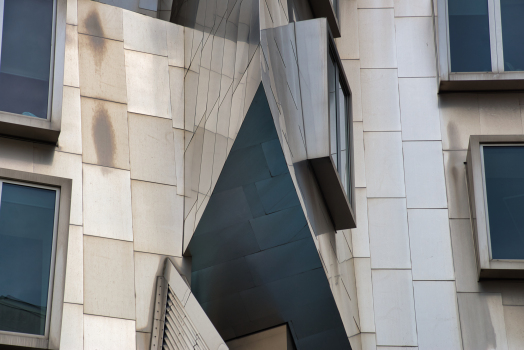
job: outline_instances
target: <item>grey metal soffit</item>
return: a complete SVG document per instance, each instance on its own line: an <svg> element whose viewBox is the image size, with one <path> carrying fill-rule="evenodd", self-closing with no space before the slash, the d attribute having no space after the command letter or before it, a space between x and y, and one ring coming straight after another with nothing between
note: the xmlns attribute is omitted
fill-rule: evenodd
<svg viewBox="0 0 524 350"><path fill-rule="evenodd" d="M192 292L224 340L232 339L282 324L288 324L298 349L351 349L346 333L311 233L298 198L280 143L263 85L260 84L205 210L189 245L192 256Z"/></svg>

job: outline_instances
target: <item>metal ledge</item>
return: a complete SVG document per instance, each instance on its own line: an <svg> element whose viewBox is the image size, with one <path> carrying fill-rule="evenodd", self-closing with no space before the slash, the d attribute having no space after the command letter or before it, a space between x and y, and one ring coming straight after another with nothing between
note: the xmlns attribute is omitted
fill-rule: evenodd
<svg viewBox="0 0 524 350"><path fill-rule="evenodd" d="M0 135L8 136L36 141L56 144L60 133L60 128L56 125L52 125L51 121L44 119L4 112L0 112Z"/></svg>
<svg viewBox="0 0 524 350"><path fill-rule="evenodd" d="M338 230L356 228L356 218L348 200L334 164L331 157L321 157L323 158L310 159L311 165L333 222L335 229Z"/></svg>
<svg viewBox="0 0 524 350"><path fill-rule="evenodd" d="M331 32L334 38L338 38L342 36L341 35L339 24L334 9L330 0L310 0L309 2L314 16L317 18L326 18L328 22Z"/></svg>

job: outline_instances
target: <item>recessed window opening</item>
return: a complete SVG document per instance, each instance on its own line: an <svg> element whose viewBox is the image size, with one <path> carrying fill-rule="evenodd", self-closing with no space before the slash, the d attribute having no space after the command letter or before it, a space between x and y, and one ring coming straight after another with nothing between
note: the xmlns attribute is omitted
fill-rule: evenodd
<svg viewBox="0 0 524 350"><path fill-rule="evenodd" d="M44 337L48 336L54 268L59 199L59 190L51 187L32 185L17 182L0 180L0 332L20 333Z"/></svg>
<svg viewBox="0 0 524 350"><path fill-rule="evenodd" d="M51 90L54 56L54 28L56 8L56 2L52 0L0 0L0 111L47 119L50 113Z"/></svg>

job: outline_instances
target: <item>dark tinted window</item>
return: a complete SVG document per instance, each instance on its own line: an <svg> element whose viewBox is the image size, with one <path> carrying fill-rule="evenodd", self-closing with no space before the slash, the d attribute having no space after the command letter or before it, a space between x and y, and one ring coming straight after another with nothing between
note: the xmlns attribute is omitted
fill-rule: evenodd
<svg viewBox="0 0 524 350"><path fill-rule="evenodd" d="M486 0L448 0L450 49L451 67L451 72L492 72L491 63L490 43L489 30L488 4Z"/></svg>
<svg viewBox="0 0 524 350"><path fill-rule="evenodd" d="M4 0L3 21L1 36L0 67L0 110L8 112L33 116L47 119L52 38L53 14L53 0Z"/></svg>
<svg viewBox="0 0 524 350"><path fill-rule="evenodd" d="M492 255L492 259L524 259L524 146L483 146L487 202Z"/></svg>
<svg viewBox="0 0 524 350"><path fill-rule="evenodd" d="M502 30L503 42L504 64L504 71L523 71L524 69L524 0L501 0L501 8Z"/></svg>
<svg viewBox="0 0 524 350"><path fill-rule="evenodd" d="M55 211L56 191L12 184L2 183L0 210L0 330L14 332L44 335L47 311L48 294L52 256Z"/></svg>

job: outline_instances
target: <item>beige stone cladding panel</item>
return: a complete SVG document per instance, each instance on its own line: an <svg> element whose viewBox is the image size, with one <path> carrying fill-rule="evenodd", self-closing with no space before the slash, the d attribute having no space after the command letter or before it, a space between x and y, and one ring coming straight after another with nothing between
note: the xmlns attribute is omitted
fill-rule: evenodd
<svg viewBox="0 0 524 350"><path fill-rule="evenodd" d="M130 50L143 52L163 56L168 56L167 41L167 23L163 21L140 14L125 10L124 9L123 14L124 42L124 48Z"/></svg>
<svg viewBox="0 0 524 350"><path fill-rule="evenodd" d="M66 86L79 87L79 66L78 37L78 33L77 26L67 25L66 28L66 43L65 47L64 68L64 80L63 84Z"/></svg>
<svg viewBox="0 0 524 350"><path fill-rule="evenodd" d="M82 97L81 101L82 111L82 133L83 155L83 162L108 167L129 170L129 142L128 129L127 110L126 105L122 104L95 99Z"/></svg>
<svg viewBox="0 0 524 350"><path fill-rule="evenodd" d="M89 314L135 320L134 266L133 243L97 237L84 236L84 313ZM134 322L133 324L133 339L134 337Z"/></svg>
<svg viewBox="0 0 524 350"><path fill-rule="evenodd" d="M68 86L64 86L63 93L62 113L61 130L57 145L58 149L57 150L69 153L82 154L82 136L81 113L81 106L80 89Z"/></svg>
<svg viewBox="0 0 524 350"><path fill-rule="evenodd" d="M0 165L4 168L22 171L31 172L33 171L33 143L11 139L5 138L0 138Z"/></svg>
<svg viewBox="0 0 524 350"><path fill-rule="evenodd" d="M83 319L84 318L82 305L74 304L64 303L62 321L62 326L60 344L60 349L68 349L83 350L83 334L84 330Z"/></svg>
<svg viewBox="0 0 524 350"><path fill-rule="evenodd" d="M89 0L78 0L78 29L79 33L120 41L123 41L123 10L118 7L112 6Z"/></svg>
<svg viewBox="0 0 524 350"><path fill-rule="evenodd" d="M69 233L67 257L66 277L65 281L64 302L68 303L83 304L83 230L81 226L70 225L69 229Z"/></svg>
<svg viewBox="0 0 524 350"><path fill-rule="evenodd" d="M335 39L339 55L342 60L351 59L359 59L359 48L358 25L358 19L357 0L339 1L339 19L340 17L339 26L340 26L341 38Z"/></svg>
<svg viewBox="0 0 524 350"><path fill-rule="evenodd" d="M465 164L467 153L466 151L444 151L444 164L449 215L450 218L458 218L469 219L470 216L469 209L468 193L466 181L466 166Z"/></svg>
<svg viewBox="0 0 524 350"><path fill-rule="evenodd" d="M102 349L107 350L132 350L136 349L135 321L116 318L104 317L86 314L84 317L84 350L98 350Z"/></svg>
<svg viewBox="0 0 524 350"><path fill-rule="evenodd" d="M81 96L82 96L122 103L127 103L126 82L126 76L124 58L124 51L123 42L87 35L79 34L79 59Z"/></svg>
<svg viewBox="0 0 524 350"><path fill-rule="evenodd" d="M362 68L397 68L397 59L395 31L394 12L393 8L389 8L371 9L367 8L358 10L359 42L359 50L361 65Z"/></svg>

